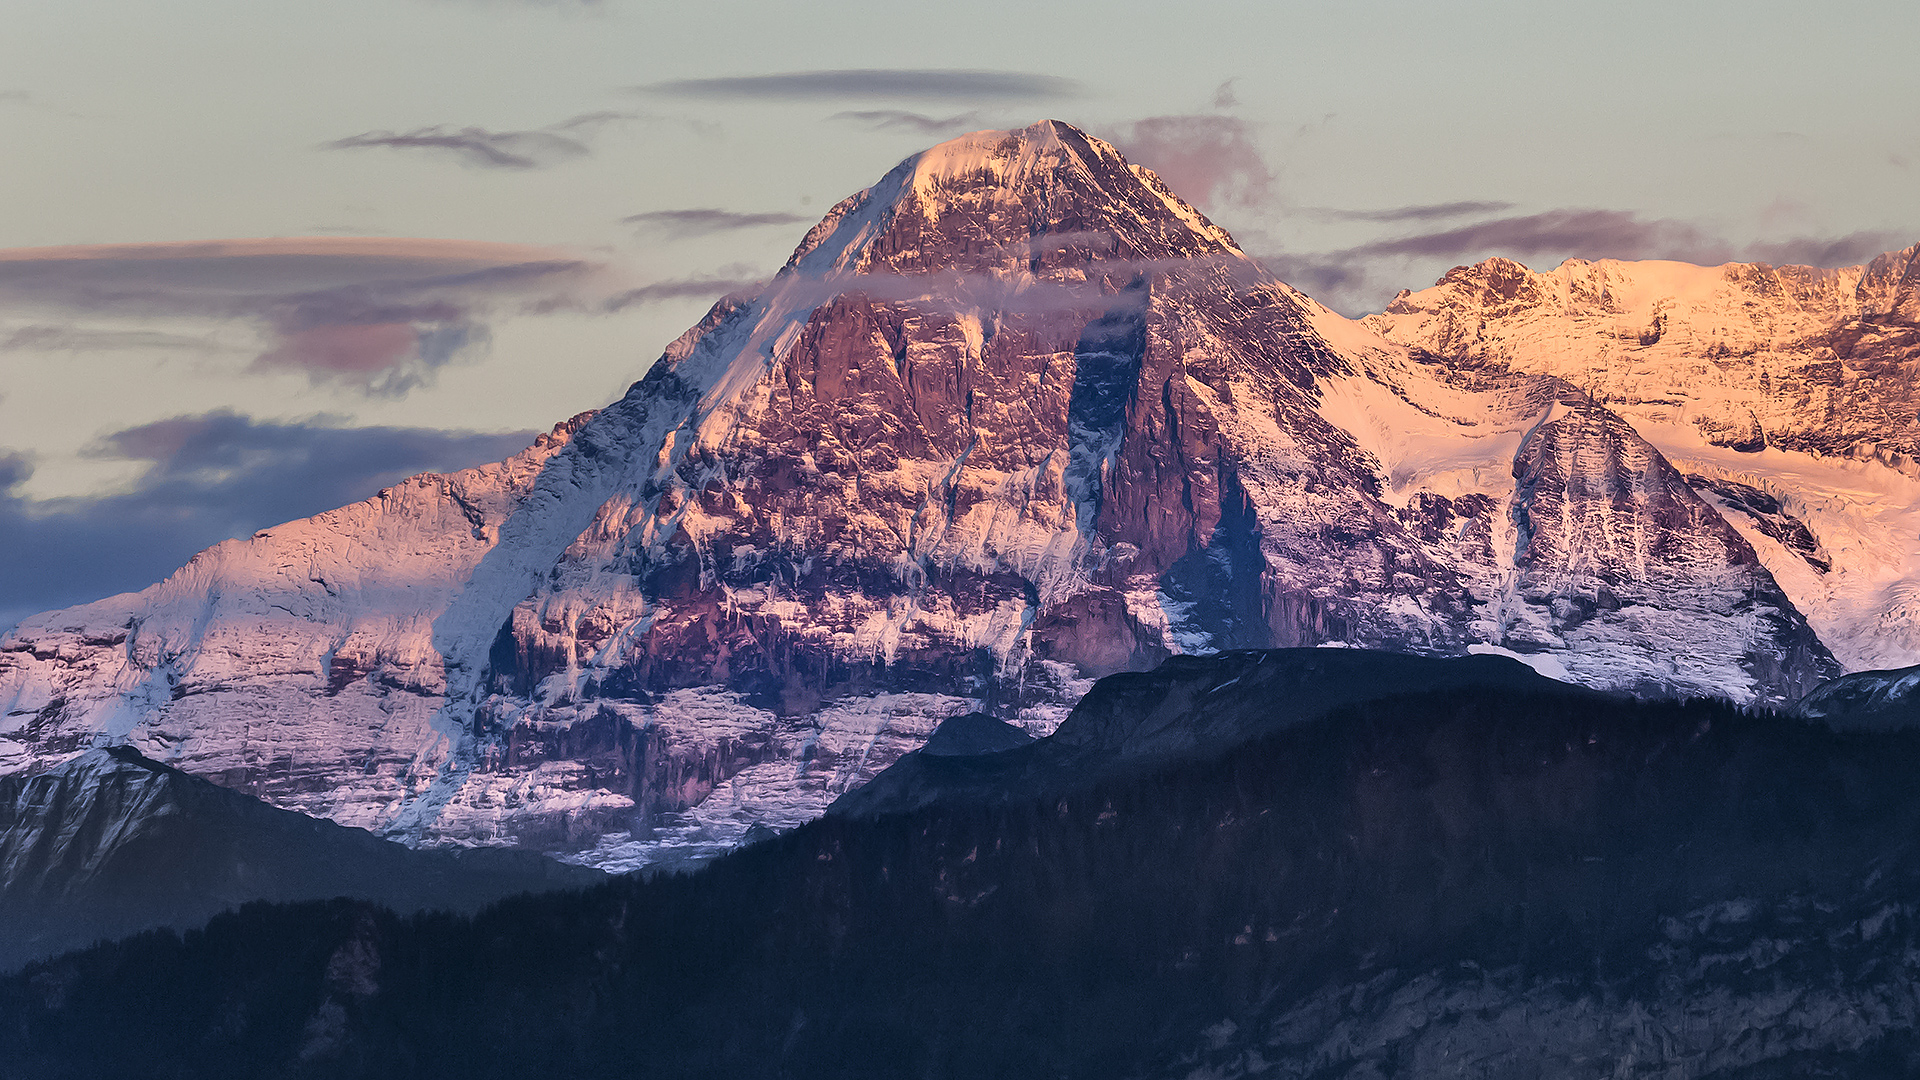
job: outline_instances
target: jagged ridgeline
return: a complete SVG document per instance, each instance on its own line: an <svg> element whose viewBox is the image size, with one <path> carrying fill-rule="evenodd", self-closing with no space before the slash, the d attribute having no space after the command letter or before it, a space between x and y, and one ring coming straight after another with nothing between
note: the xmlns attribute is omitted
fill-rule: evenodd
<svg viewBox="0 0 1920 1080"><path fill-rule="evenodd" d="M1795 432L1804 380L1740 383L1712 417L1685 413L1687 313L1785 303L1772 278L1724 269L1684 279L1611 263L1594 301L1622 325L1551 304L1552 284L1487 281L1405 300L1386 322L1347 321L1272 277L1217 226L1105 142L1049 121L1020 131L976 133L917 154L828 213L767 285L721 301L615 404L565 423L506 463L399 483L375 499L214 547L149 591L30 619L0 642L0 770L34 771L111 740L279 805L426 844L514 844L618 869L714 854L758 827L791 829L879 772L953 716L981 713L1037 736L1052 730L1095 677L1223 648L1346 645L1437 655L1505 652L1556 678L1599 688L1783 704L1846 668L1920 662L1911 609L1919 527L1869 507L1917 503L1894 450L1837 463ZM1805 364L1806 378L1870 379L1900 362L1912 252L1810 284L1768 349L1851 349L1879 365ZM1488 308L1488 328L1572 311L1567 336L1500 336L1501 352L1421 314L1441 305ZM1570 334L1597 364L1664 364L1673 377L1656 388L1529 360L1536 339L1568 354ZM1644 307L1664 319L1645 347L1615 348ZM1761 441L1732 433L1753 401Z"/></svg>
<svg viewBox="0 0 1920 1080"><path fill-rule="evenodd" d="M1012 801L959 798L903 814L834 815L682 875L508 903L473 918L399 917L355 903L249 907L182 938L161 933L77 954L0 982L0 1076L449 1077L587 1076L890 1077L1891 1076L1919 1069L1915 849L1920 732L1845 733L1720 702L1649 702L1534 684L1491 668L1297 718L1255 673L1286 658L1242 655L1190 662L1155 682L1127 684L1150 708L1091 715L1080 747L1162 747L1152 767L1107 773ZM1166 751L1155 735L1184 713L1191 730L1222 709L1254 741ZM1028 743L980 759L1034 753Z"/></svg>

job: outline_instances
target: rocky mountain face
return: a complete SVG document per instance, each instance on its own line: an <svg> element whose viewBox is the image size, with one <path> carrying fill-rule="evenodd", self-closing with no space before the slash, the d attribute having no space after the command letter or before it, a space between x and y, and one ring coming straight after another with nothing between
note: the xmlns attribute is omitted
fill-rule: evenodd
<svg viewBox="0 0 1920 1080"><path fill-rule="evenodd" d="M1739 264L1710 268L1670 262L1569 261L1551 272L1538 272L1501 258L1453 270L1431 289L1399 295L1384 313L1365 319L1370 328L1458 364L1498 365L1560 376L1605 402L1619 402L1628 416L1689 424L1710 444L1749 452L1764 447L1910 463L1920 451L1919 398L1912 390L1914 364L1920 363L1920 246L1881 256L1868 265L1837 269Z"/></svg>
<svg viewBox="0 0 1920 1080"><path fill-rule="evenodd" d="M975 133L917 155L830 212L765 288L723 300L614 405L568 422L511 461L455 475L418 477L361 504L216 547L152 590L27 620L0 642L0 769L36 771L94 744L117 741L281 805L424 843L521 844L615 869L714 853L758 826L796 826L927 739L943 719L981 712L1038 736L1052 730L1094 677L1194 651L1340 644L1430 654L1505 652L1552 676L1607 689L1789 702L1840 669L1801 606L1822 574L1792 550L1842 562L1854 553L1789 495L1675 466L1625 409L1569 372L1437 347L1396 323L1367 326L1345 320L1268 275L1226 233L1108 145L1056 121L1018 131ZM1910 274L1887 268L1872 280L1896 299Z"/></svg>
<svg viewBox="0 0 1920 1080"><path fill-rule="evenodd" d="M0 777L0 970L101 940L159 927L193 929L222 911L258 900L285 901L353 897L404 910L470 910L514 894L591 886L605 875L518 851L415 851L364 832L276 808L146 758L125 745L88 751L47 772Z"/></svg>
<svg viewBox="0 0 1920 1080"><path fill-rule="evenodd" d="M1710 268L1664 262L1570 261L1550 272L1535 272L1504 258L1456 269L1430 290L1403 294L1366 326L1453 371L1545 374L1575 384L1653 444L1740 531L1826 644L1848 669L1898 667L1920 662L1920 529L1917 451L1920 447L1920 246L1881 256L1867 265L1833 270L1736 264Z"/></svg>
<svg viewBox="0 0 1920 1080"><path fill-rule="evenodd" d="M1914 693L1920 686L1920 666L1903 669L1855 672L1823 684L1794 705L1794 714L1843 731L1890 731L1920 726L1920 697Z"/></svg>

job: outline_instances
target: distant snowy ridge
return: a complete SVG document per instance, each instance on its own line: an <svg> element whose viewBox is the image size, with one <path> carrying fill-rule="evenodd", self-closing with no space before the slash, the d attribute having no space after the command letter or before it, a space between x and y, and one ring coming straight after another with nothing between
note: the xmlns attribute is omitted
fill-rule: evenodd
<svg viewBox="0 0 1920 1080"><path fill-rule="evenodd" d="M1708 268L1668 262L1569 261L1554 271L1536 272L1504 258L1455 269L1433 288L1403 295L1364 324L1450 368L1550 375L1577 385L1628 422L1691 478L1753 545L1765 565L1847 669L1900 667L1920 662L1920 393L1914 374L1920 361L1920 245L1838 270L1735 264Z"/></svg>

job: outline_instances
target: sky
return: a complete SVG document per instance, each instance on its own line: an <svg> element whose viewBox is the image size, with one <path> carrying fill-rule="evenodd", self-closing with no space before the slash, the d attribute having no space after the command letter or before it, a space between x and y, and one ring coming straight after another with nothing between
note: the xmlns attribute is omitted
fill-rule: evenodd
<svg viewBox="0 0 1920 1080"><path fill-rule="evenodd" d="M1374 310L1458 265L1501 254L1544 269L1572 256L1849 265L1920 240L1920 5L1896 3L1537 3L987 2L944 6L829 0L682 5L630 0L338 0L324 5L252 0L0 0L0 479L0 629L30 613L146 586L210 543L367 497L402 476L498 460L559 421L617 398L716 297L772 274L817 217L915 151L962 132L1062 118L1108 140L1161 174L1285 279L1351 316Z"/></svg>

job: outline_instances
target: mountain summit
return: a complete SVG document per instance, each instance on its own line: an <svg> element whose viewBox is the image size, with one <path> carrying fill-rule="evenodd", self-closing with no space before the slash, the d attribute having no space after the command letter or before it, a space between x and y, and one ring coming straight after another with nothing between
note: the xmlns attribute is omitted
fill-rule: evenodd
<svg viewBox="0 0 1920 1080"><path fill-rule="evenodd" d="M1106 143L1052 120L1018 131L973 133L915 156L828 213L764 289L723 299L614 405L566 423L508 462L447 476L418 476L364 503L216 546L150 590L28 620L0 642L0 769L38 769L97 743L118 742L288 807L430 843L517 843L616 868L723 851L754 825L796 825L925 740L943 719L979 712L1046 734L1095 677L1190 651L1341 644L1432 654L1507 652L1551 676L1604 688L1778 702L1795 698L1839 668L1743 533L1623 417L1566 379L1494 365L1453 365L1338 316L1270 276L1221 229Z"/></svg>

